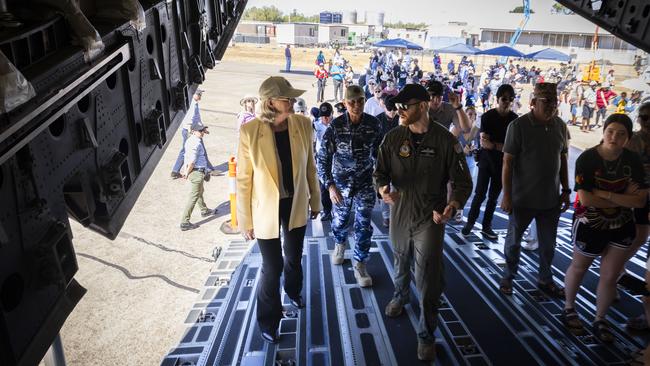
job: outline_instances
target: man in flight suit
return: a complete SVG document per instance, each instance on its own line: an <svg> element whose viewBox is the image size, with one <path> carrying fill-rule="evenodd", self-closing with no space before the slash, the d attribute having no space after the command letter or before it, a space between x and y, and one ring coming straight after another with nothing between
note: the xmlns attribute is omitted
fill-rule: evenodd
<svg viewBox="0 0 650 366"><path fill-rule="evenodd" d="M372 279L366 270L365 262L368 258L372 234L371 215L375 202L375 193L372 182L372 176L378 147L381 141L382 131L379 120L363 111L365 100L365 93L357 84L346 88L344 100L347 111L332 121L323 136L320 149L317 155L317 163L319 179L328 190L333 206L332 232L336 243L332 256L332 264L342 264L348 235L350 214L354 216L354 233L355 245L353 257L355 261L354 272L358 284L362 287L372 286Z"/></svg>
<svg viewBox="0 0 650 366"><path fill-rule="evenodd" d="M392 206L389 232L394 251L394 274L395 290L393 298L386 307L385 312L388 317L396 317L403 313L403 306L409 301L409 289L411 261L415 261L415 279L420 298L420 318L418 328L418 359L423 360L435 360L435 336L437 309L444 284L443 255L444 225L458 210L462 209L472 190L472 182L463 152L456 138L444 127L430 120L428 104L430 97L425 88L416 84L408 84L393 100L400 116L400 125L387 133L380 147L374 177L376 186L384 201ZM447 189L449 180L452 190L448 201Z"/></svg>

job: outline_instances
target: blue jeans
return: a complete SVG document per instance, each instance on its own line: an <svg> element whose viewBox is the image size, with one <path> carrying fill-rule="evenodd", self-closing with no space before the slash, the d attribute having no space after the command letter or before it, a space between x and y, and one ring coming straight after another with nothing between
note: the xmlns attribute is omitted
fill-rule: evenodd
<svg viewBox="0 0 650 366"><path fill-rule="evenodd" d="M544 210L513 207L512 212L509 216L509 224L507 234L505 239L504 252L506 260L506 265L503 276L504 279L513 280L517 273L520 259L521 243L523 233L534 218L536 222L539 247L539 273L538 277L540 283L550 283L552 280L552 274L551 267L556 244L556 238L560 212L559 203L556 207Z"/></svg>
<svg viewBox="0 0 650 366"><path fill-rule="evenodd" d="M183 139L181 148L179 154L175 163L172 169L172 172L179 173L183 165L184 161L184 157L185 151L184 147L188 137L188 130L183 128L182 131L182 137ZM207 151L203 142L201 139L201 144L203 145L204 151L206 151L207 170L210 171L215 170L214 166L211 163L207 155Z"/></svg>
<svg viewBox="0 0 650 366"><path fill-rule="evenodd" d="M291 66L291 57L286 57L286 63L285 70L286 72L290 72Z"/></svg>
<svg viewBox="0 0 650 366"><path fill-rule="evenodd" d="M180 150L176 161L172 169L172 172L179 173L182 166L184 162L184 155L185 151L184 147L187 139L188 137L188 130L183 128L182 131L182 145Z"/></svg>

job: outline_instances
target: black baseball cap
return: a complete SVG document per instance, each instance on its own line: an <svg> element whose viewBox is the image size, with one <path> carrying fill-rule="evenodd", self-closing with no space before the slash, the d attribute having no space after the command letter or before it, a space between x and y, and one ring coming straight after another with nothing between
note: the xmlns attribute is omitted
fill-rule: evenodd
<svg viewBox="0 0 650 366"><path fill-rule="evenodd" d="M319 116L323 116L328 117L332 115L333 109L332 105L326 101L319 106Z"/></svg>
<svg viewBox="0 0 650 366"><path fill-rule="evenodd" d="M395 104L398 103L407 103L412 99L416 99L422 101L429 101L430 99L429 93L427 91L424 87L418 84L407 84L396 96L392 98L391 102Z"/></svg>
<svg viewBox="0 0 650 366"><path fill-rule="evenodd" d="M444 92L444 88L442 83L436 80L433 79L428 82L426 86L426 90L430 95L435 96L442 96Z"/></svg>
<svg viewBox="0 0 650 366"><path fill-rule="evenodd" d="M390 111L394 111L397 109L395 105L393 100L393 96L389 94L384 93L381 95L381 99L386 107L387 110Z"/></svg>

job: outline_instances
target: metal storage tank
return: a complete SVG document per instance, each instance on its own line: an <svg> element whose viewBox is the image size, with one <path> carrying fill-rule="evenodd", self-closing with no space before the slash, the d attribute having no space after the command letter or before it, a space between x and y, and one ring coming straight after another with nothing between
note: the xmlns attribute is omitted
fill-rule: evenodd
<svg viewBox="0 0 650 366"><path fill-rule="evenodd" d="M320 23L327 24L331 24L333 21L333 14L330 12L321 12L319 15L319 17Z"/></svg>
<svg viewBox="0 0 650 366"><path fill-rule="evenodd" d="M357 11L353 11L347 11L343 13L343 24L356 24L357 22Z"/></svg>
<svg viewBox="0 0 650 366"><path fill-rule="evenodd" d="M385 13L383 12L366 12L366 24L371 25L379 26L383 26L384 25L384 21Z"/></svg>

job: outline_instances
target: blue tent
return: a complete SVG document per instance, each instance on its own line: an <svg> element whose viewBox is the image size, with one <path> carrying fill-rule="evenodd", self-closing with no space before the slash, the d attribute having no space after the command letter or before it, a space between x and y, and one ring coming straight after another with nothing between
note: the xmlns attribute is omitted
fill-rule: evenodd
<svg viewBox="0 0 650 366"><path fill-rule="evenodd" d="M473 55L481 51L481 50L473 46L462 43L459 43L439 49L434 51L438 53L459 54L464 54Z"/></svg>
<svg viewBox="0 0 650 366"><path fill-rule="evenodd" d="M507 46L500 46L495 48L489 49L475 53L478 55L490 55L501 56L512 57L523 58L527 55L511 47Z"/></svg>
<svg viewBox="0 0 650 366"><path fill-rule="evenodd" d="M397 38L393 39L389 39L383 40L372 45L377 47L398 48L404 48L412 50L421 50L424 48L417 44L401 38Z"/></svg>
<svg viewBox="0 0 650 366"><path fill-rule="evenodd" d="M524 57L531 59L539 60L543 59L544 60L549 60L562 61L566 62L571 60L570 56L561 52L550 48L547 48L542 50L528 54Z"/></svg>

